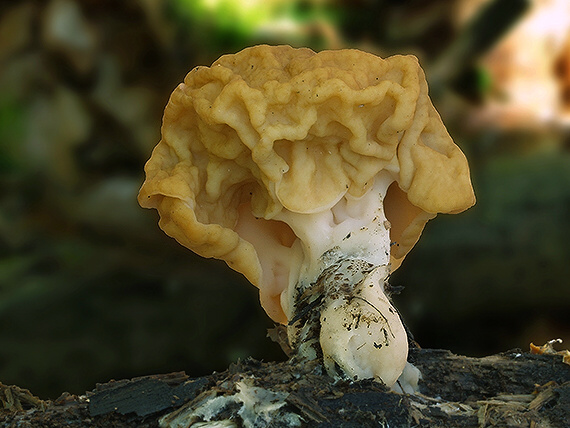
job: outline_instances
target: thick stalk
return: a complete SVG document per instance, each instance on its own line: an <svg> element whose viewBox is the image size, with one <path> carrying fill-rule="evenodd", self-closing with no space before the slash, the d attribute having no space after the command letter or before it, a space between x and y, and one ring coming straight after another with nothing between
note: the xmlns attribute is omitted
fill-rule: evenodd
<svg viewBox="0 0 570 428"><path fill-rule="evenodd" d="M388 274L388 265L376 266L360 259L344 258L325 269L311 288L299 297L297 313L290 324L288 330L290 341L299 356L310 359L321 358L328 373L333 376L355 380L373 378L391 386L395 383L406 365L408 348L407 335L398 315L384 292L384 283Z"/></svg>
<svg viewBox="0 0 570 428"><path fill-rule="evenodd" d="M388 172L379 175L365 194L358 198L347 194L328 210L311 213L295 213L284 209L274 219L287 223L298 239L301 262L298 269L290 271L288 288L281 294L281 303L289 320L288 335L290 344L300 358L321 359L328 373L336 377L355 379L373 378L382 381L390 387L394 384L406 365L408 345L406 333L397 313L385 293L385 282L390 272L390 224L385 217L384 200L388 186L394 181Z"/></svg>

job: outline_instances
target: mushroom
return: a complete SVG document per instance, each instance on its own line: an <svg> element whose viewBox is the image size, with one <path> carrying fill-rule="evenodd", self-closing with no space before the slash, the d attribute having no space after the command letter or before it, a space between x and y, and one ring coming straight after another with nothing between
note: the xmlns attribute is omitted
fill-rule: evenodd
<svg viewBox="0 0 570 428"><path fill-rule="evenodd" d="M306 48L259 45L220 58L210 67L195 67L172 94L164 114L161 139L145 167L146 179L137 198L143 207L158 209L161 229L200 256L220 258L259 288L261 305L275 322L286 325L290 344L300 358L321 358L329 375L353 379L374 378L392 387L406 366L408 343L405 329L386 291L387 279L418 240L426 222L438 213L459 213L475 203L466 157L451 139L430 100L424 74L414 56L394 56L384 59L355 49L315 52Z"/></svg>

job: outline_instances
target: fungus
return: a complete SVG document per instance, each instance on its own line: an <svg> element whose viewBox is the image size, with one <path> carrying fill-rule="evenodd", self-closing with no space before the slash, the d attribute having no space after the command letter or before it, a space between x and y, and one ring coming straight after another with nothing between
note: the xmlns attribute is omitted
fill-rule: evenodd
<svg viewBox="0 0 570 428"><path fill-rule="evenodd" d="M392 387L406 365L408 346L405 329L384 288L387 280L419 238L426 222L438 213L459 213L475 203L466 157L453 142L429 99L425 76L414 56L395 56L384 59L356 50L314 52L310 49L261 45L219 58L211 67L195 67L173 92L163 115L162 137L145 167L146 177L138 198L142 207L158 209L160 226L167 234L201 256L221 259L259 288L261 304L274 321L286 325L290 344L299 357L320 358L329 374L352 379L374 378Z"/></svg>

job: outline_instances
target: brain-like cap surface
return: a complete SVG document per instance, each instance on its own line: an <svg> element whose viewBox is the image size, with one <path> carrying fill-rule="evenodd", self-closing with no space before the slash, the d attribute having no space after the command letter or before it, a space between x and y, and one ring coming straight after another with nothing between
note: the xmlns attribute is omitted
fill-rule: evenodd
<svg viewBox="0 0 570 428"><path fill-rule="evenodd" d="M159 210L161 229L201 256L223 259L234 269L242 273L255 285L260 286L262 268L255 247L235 231L240 209L246 206L255 217L270 220L283 209L298 213L313 213L329 209L347 193L356 197L364 194L380 171L389 171L397 184L391 186L385 199L385 211L391 223L392 263L394 269L418 239L425 222L437 214L459 212L473 205L474 197L466 159L449 135L429 99L424 74L414 56L395 56L385 59L356 50L323 51L317 54L311 49L261 45L249 48L235 54L222 56L210 67L196 67L173 92L164 114L161 138L145 168L146 178L139 195L140 205ZM279 311L265 308L274 319L283 321Z"/></svg>

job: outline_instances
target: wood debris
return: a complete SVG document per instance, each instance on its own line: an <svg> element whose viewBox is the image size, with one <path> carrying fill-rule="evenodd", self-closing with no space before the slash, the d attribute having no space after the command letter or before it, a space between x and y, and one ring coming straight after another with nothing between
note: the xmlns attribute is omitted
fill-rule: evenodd
<svg viewBox="0 0 570 428"><path fill-rule="evenodd" d="M506 426L541 428L562 428L570 418L570 367L562 362L557 355L523 353L517 350L482 358L474 358L455 355L448 351L423 349L412 349L409 357L423 373L419 394L407 395L391 392L380 383L368 380L358 382L336 381L325 375L317 364L306 364L292 360L285 362L263 362L250 359L231 365L226 371L195 379L188 378L183 372L103 383L83 396L64 395L52 402L42 402L27 391L16 387L1 387L0 392L0 426L34 427L39 426L82 428L87 427L158 427L161 419L164 427L180 423L196 427L213 422L219 426L242 426L246 420L264 427L263 420L279 421L274 427L305 426L309 427L380 426L447 428Z"/></svg>

